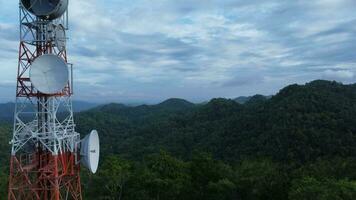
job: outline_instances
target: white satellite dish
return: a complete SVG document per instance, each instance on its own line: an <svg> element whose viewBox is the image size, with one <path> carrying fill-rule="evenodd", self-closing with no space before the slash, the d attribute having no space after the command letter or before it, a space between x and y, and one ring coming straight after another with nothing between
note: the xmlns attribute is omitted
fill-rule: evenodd
<svg viewBox="0 0 356 200"><path fill-rule="evenodd" d="M50 54L46 54L39 57L34 60L30 67L30 80L34 87L40 92L44 94L55 94L61 92L68 83L69 77L69 71L67 65L63 59L55 55Z"/></svg>
<svg viewBox="0 0 356 200"><path fill-rule="evenodd" d="M54 30L54 38L55 46L60 50L58 51L62 51L65 50L66 46L66 36L65 29L63 25L60 24L56 26Z"/></svg>
<svg viewBox="0 0 356 200"><path fill-rule="evenodd" d="M100 152L100 145L98 133L96 130L92 130L90 134L85 137L81 142L81 149L80 153L82 157L81 159L81 163L93 173L97 173L96 172L98 168Z"/></svg>
<svg viewBox="0 0 356 200"><path fill-rule="evenodd" d="M54 19L61 17L68 7L68 0L21 0L21 2L25 9L32 13L33 14L43 19L53 20Z"/></svg>

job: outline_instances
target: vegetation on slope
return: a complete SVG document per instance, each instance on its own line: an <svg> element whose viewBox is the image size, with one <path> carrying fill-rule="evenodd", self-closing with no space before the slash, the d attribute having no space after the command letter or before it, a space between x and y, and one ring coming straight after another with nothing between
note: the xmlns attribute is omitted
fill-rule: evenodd
<svg viewBox="0 0 356 200"><path fill-rule="evenodd" d="M158 105L130 107L118 104L105 105L78 114L76 118L77 130L84 135L93 128L98 130L101 138L102 153L101 166L96 176L83 171L83 189L85 193L85 199L169 200L173 199L196 200L228 200L232 199L253 200L274 200L343 199L347 200L356 199L356 85L343 85L335 82L323 81L316 81L303 85L290 85L271 98L256 95L242 105L234 100L222 99L214 99L203 105L195 105L181 99L171 99ZM0 131L0 137L10 129ZM0 159L2 167L6 161ZM1 147L8 148L4 143ZM8 141L4 139L0 143ZM4 184L2 178L0 184Z"/></svg>

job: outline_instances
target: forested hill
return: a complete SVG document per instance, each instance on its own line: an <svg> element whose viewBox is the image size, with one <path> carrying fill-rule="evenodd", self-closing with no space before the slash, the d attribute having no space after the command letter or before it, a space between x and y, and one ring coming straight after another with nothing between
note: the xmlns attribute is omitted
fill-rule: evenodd
<svg viewBox="0 0 356 200"><path fill-rule="evenodd" d="M15 103L11 102L7 103L0 103L0 122L7 122L11 123L13 122L13 118L15 107ZM87 110L95 107L99 105L95 103L91 103L83 101L73 101L73 106L74 112L79 112ZM60 109L59 111L61 111Z"/></svg>
<svg viewBox="0 0 356 200"><path fill-rule="evenodd" d="M259 95L253 96L241 104L229 99L213 99L208 104L196 105L177 99L172 99L158 105L131 107L115 104L103 106L77 115L78 131L88 133L92 127L100 132L103 156L99 174L91 178L84 176L83 180L88 181L83 188L92 188L85 191L88 199L96 199L90 197L113 197L134 200L154 200L158 199L171 200L234 200L238 199L245 200L352 200L356 199L356 85L343 85L339 83L326 81L314 81L305 85L290 85L270 98Z"/></svg>
<svg viewBox="0 0 356 200"><path fill-rule="evenodd" d="M92 114L97 113L113 115L116 117L124 118L131 121L135 121L139 120L155 118L159 115L162 116L168 116L172 113L183 112L189 111L195 107L195 104L189 102L185 100L181 99L172 98L165 101L159 104L155 105L142 105L134 107L123 105L125 104L118 104L114 103L106 105L103 105L93 109L86 113L81 113L85 115L89 113Z"/></svg>
<svg viewBox="0 0 356 200"><path fill-rule="evenodd" d="M195 105L184 100L172 99L154 106L127 107L123 105L115 104L106 105L78 115L77 121L80 132L87 133L92 128L96 128L100 133L104 146L104 152L122 155L130 159L138 159L145 155L164 149L179 157L189 158L194 150L209 152L219 159L234 162L246 157L267 156L279 161L303 163L325 156L356 156L356 85L343 85L335 82L323 81L315 81L304 85L292 85L283 89L276 95L268 99L258 95L251 98L243 105L228 99L214 99L204 105Z"/></svg>
<svg viewBox="0 0 356 200"><path fill-rule="evenodd" d="M85 199L162 200L308 200L356 200L356 84L346 85L335 82L317 80L304 85L289 85L271 97L256 95L240 103L233 99L216 98L205 104L194 104L182 99L170 99L156 105L144 105L131 107L120 104L110 104L101 106L76 114L77 131L84 135L97 128L101 141L101 163L97 175L90 175L83 170L82 180ZM9 149L6 136L10 130L10 125L0 129L0 149ZM0 170L0 197L5 194L5 170ZM0 169L7 164L5 153L0 159Z"/></svg>

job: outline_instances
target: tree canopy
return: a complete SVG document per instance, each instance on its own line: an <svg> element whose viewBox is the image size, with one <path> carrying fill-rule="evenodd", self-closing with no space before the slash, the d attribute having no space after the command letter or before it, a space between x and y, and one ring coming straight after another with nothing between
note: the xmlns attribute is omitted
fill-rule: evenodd
<svg viewBox="0 0 356 200"><path fill-rule="evenodd" d="M103 105L76 115L77 131L84 135L92 129L98 130L101 140L101 162L98 173L94 176L83 170L82 176L85 199L172 200L176 199L195 200L228 200L232 199L251 200L280 200L337 199L350 200L356 197L356 85L345 85L335 82L317 80L304 85L291 85L284 88L274 96L266 97L259 95L246 98L240 103L236 100L219 98L197 105L181 99L171 99L156 105L144 105L133 107L117 104ZM0 195L6 193L6 178L9 147L8 143L11 129L9 125L3 124L0 128L0 188Z"/></svg>

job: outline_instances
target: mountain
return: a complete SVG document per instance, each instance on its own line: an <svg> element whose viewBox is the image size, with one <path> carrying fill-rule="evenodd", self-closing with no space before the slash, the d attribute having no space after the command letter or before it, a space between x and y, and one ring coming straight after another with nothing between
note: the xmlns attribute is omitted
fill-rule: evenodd
<svg viewBox="0 0 356 200"><path fill-rule="evenodd" d="M196 105L181 99L170 99L156 105L127 106L122 104L114 104L102 105L76 114L77 131L85 135L95 128L99 132L101 143L101 164L97 175L89 175L84 170L82 175L84 195L85 199L113 199L118 198L134 200L151 200L155 199L170 200L184 199L189 200L203 199L216 200L307 200L311 197L316 200L333 199L354 200L356 193L356 84L349 85L328 81L318 80L302 85L293 84L282 89L275 95L267 98L261 95L252 96L243 104L230 99L216 98L205 104ZM5 138L4 133L9 132L10 126L0 129L0 138ZM8 147L5 139L0 141L0 146L5 151ZM6 186L0 175L0 186ZM0 195L6 192L0 190Z"/></svg>
<svg viewBox="0 0 356 200"><path fill-rule="evenodd" d="M94 103L83 101L76 101L76 100L72 102L73 110L75 112L80 112L88 110L98 106L100 104Z"/></svg>
<svg viewBox="0 0 356 200"><path fill-rule="evenodd" d="M157 107L169 109L189 109L194 107L196 105L192 103L183 99L173 98L171 98L157 105Z"/></svg>
<svg viewBox="0 0 356 200"><path fill-rule="evenodd" d="M160 110L183 110L192 108L196 105L192 103L183 99L173 98L164 101L156 105L144 105L146 104L135 106L128 106L124 104L113 103L105 105L100 106L93 110L99 111L115 113L125 110L129 110L138 111L143 109L147 109L147 111Z"/></svg>
<svg viewBox="0 0 356 200"><path fill-rule="evenodd" d="M5 104L0 104L0 121L8 121L12 120L14 113L15 104L13 103L3 103Z"/></svg>
<svg viewBox="0 0 356 200"><path fill-rule="evenodd" d="M10 103L6 103L0 104L0 121L12 122L13 118L15 106L15 103L9 102ZM99 105L95 103L91 103L83 101L73 101L73 104L72 102L74 112L81 112L95 107Z"/></svg>
<svg viewBox="0 0 356 200"><path fill-rule="evenodd" d="M112 103L110 104L100 106L90 110L87 112L93 114L97 113L106 114L120 118L125 119L131 122L141 123L143 121L152 120L158 118L163 119L173 114L177 114L192 110L196 107L199 107L194 104L182 99L169 99L165 101L156 105L149 105L131 106L127 106L123 104Z"/></svg>
<svg viewBox="0 0 356 200"><path fill-rule="evenodd" d="M234 100L239 103L242 104L246 103L249 99L250 101L251 96L241 96L234 99Z"/></svg>
<svg viewBox="0 0 356 200"><path fill-rule="evenodd" d="M257 99L264 100L270 99L272 96L256 95L252 96L241 96L234 99L237 103L244 104L248 102L252 99L253 99L253 101Z"/></svg>
<svg viewBox="0 0 356 200"><path fill-rule="evenodd" d="M172 99L157 105L149 106L127 107L123 105L113 104L103 106L87 112L82 113L78 116L78 128L84 132L88 132L92 127L99 130L104 141L121 141L109 148L111 153L117 153L132 158L155 152L162 148L182 157L188 158L195 149L210 152L218 158L234 162L246 156L261 155L270 157L282 161L303 163L314 160L321 156L335 156L339 155L356 156L356 151L353 147L356 143L355 133L356 115L356 92L355 85L343 85L339 83L326 81L316 81L303 85L290 85L271 98L266 98L260 95L252 97L246 103L242 105L233 100L221 99L214 99L207 104L198 106L182 100ZM83 121L92 121L90 127L82 126ZM105 128L100 125L105 123Z"/></svg>

